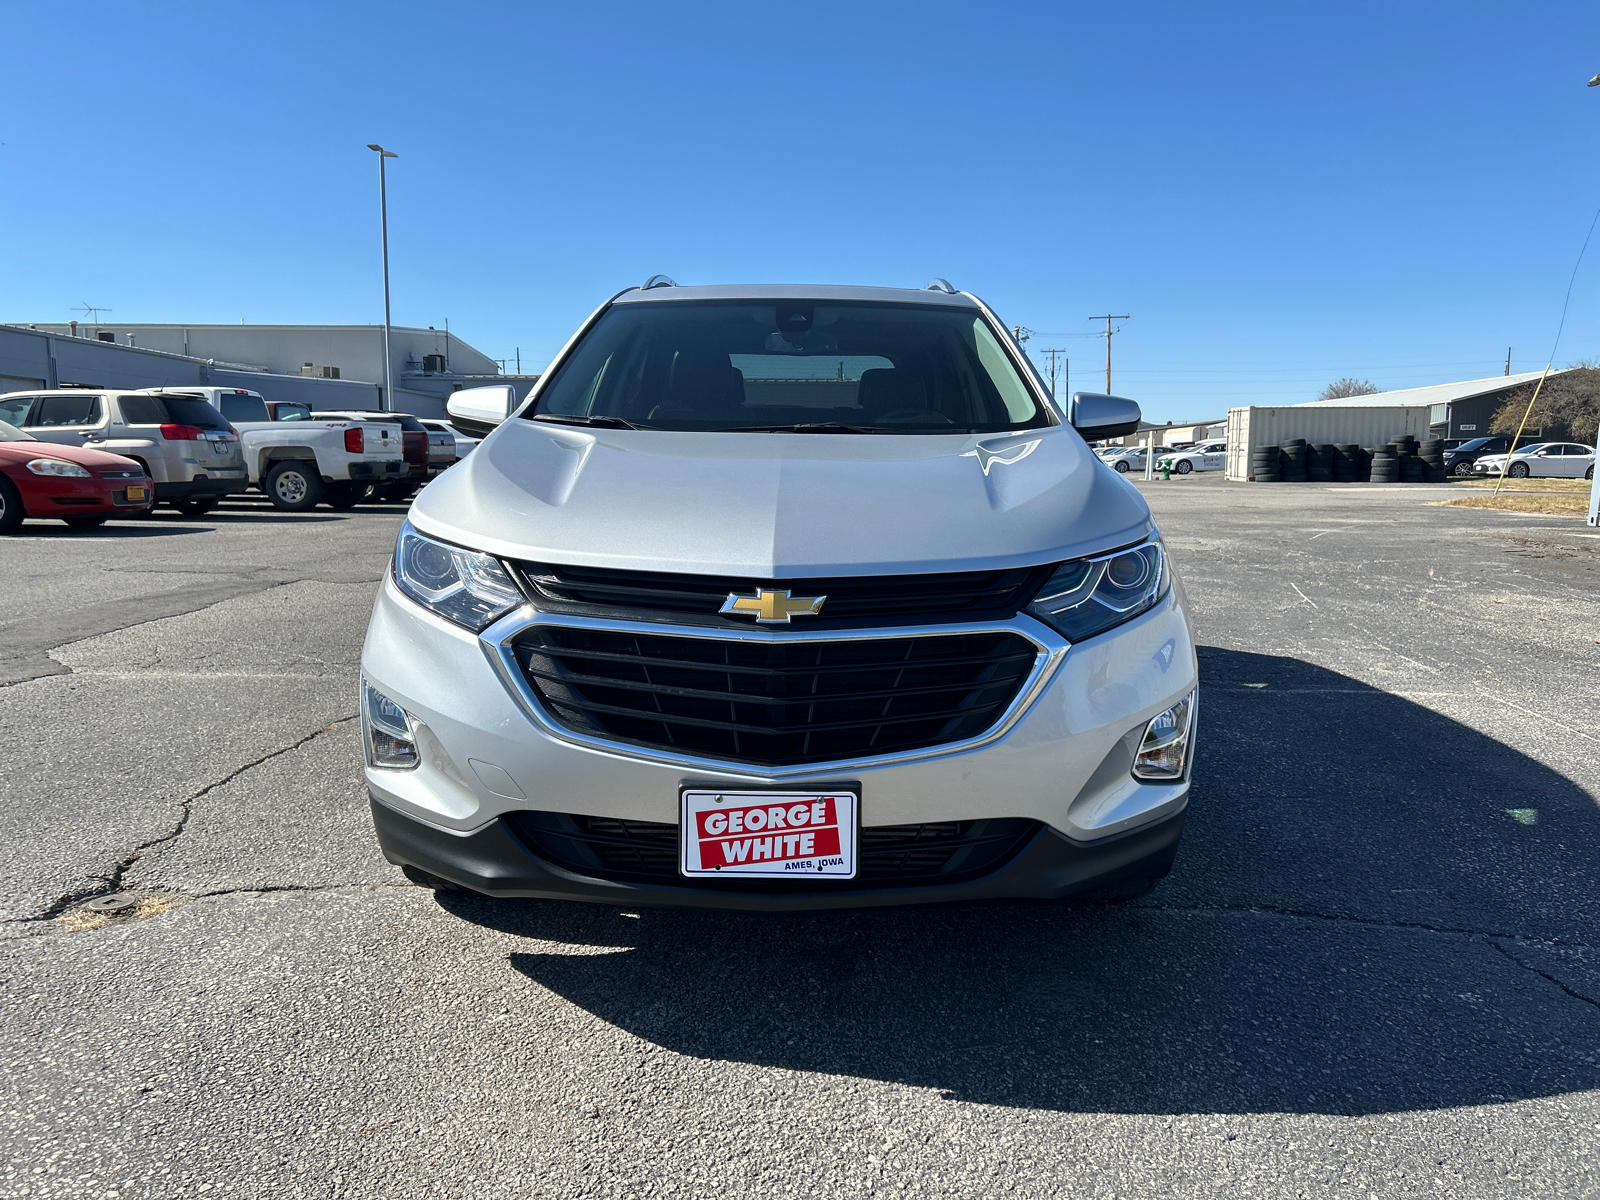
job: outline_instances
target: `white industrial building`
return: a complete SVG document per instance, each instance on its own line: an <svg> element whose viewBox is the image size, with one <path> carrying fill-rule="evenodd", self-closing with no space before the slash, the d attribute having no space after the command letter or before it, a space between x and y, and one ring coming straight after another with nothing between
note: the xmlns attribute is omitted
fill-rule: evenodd
<svg viewBox="0 0 1600 1200"><path fill-rule="evenodd" d="M451 392L491 382L513 384L523 397L538 376L504 374L497 362L446 330L390 327L393 395L386 405L383 398L383 326L80 323L74 322L0 326L0 392L52 386L128 387L209 382L251 388L269 399L302 400L315 396L317 408L381 408L439 418ZM42 341L30 346L28 336Z"/></svg>

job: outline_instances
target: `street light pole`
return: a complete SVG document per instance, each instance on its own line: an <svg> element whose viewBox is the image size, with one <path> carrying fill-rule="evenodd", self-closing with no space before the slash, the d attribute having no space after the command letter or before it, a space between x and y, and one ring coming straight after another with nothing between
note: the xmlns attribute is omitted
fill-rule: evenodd
<svg viewBox="0 0 1600 1200"><path fill-rule="evenodd" d="M392 396L390 340L391 318L386 205L386 182L385 159L398 157L377 144L368 144L368 148L378 153L380 158L380 203L385 314L383 337L383 394L380 407L382 411L393 411Z"/></svg>
<svg viewBox="0 0 1600 1200"><path fill-rule="evenodd" d="M1595 471L1592 483L1587 516L1587 524L1592 527L1600 527L1600 471ZM1600 86L1600 74L1596 74L1588 83L1588 87ZM1597 455L1597 462L1600 462L1600 455ZM1600 435L1595 440L1600 443Z"/></svg>

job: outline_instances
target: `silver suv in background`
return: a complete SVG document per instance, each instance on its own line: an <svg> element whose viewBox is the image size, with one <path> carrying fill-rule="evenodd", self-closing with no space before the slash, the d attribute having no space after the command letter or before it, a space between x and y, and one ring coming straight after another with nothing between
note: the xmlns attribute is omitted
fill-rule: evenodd
<svg viewBox="0 0 1600 1200"><path fill-rule="evenodd" d="M225 417L203 399L115 390L61 389L0 395L0 420L22 429L40 441L81 446L130 458L140 463L152 481L157 501L166 501L185 515L199 515L211 509L224 495L246 491L248 479L239 436Z"/></svg>

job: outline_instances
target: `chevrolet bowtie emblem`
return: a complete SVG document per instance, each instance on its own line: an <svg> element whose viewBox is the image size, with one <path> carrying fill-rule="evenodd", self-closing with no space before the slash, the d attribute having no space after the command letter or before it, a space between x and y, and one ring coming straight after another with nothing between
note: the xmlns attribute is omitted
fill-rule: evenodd
<svg viewBox="0 0 1600 1200"><path fill-rule="evenodd" d="M753 596L730 593L719 611L723 614L754 615L758 624L789 623L794 615L814 615L820 612L827 596L807 597L791 597L789 590L772 590L761 588Z"/></svg>

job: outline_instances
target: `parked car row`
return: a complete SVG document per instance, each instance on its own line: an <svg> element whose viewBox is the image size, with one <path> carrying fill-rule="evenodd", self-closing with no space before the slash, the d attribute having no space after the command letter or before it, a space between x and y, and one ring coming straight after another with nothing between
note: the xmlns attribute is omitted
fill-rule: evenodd
<svg viewBox="0 0 1600 1200"><path fill-rule="evenodd" d="M13 527L26 516L59 517L77 525L100 524L114 515L141 515L163 501L189 517L203 514L228 495L258 489L281 511L305 511L321 503L347 509L369 498L400 503L472 450L477 441L444 421L424 422L411 415L365 411L317 412L300 403L266 401L259 393L239 388L185 387L132 390L61 389L0 395L0 443L7 447L0 461L6 483L0 499L0 528ZM80 481L112 479L114 474L122 500L100 502L97 489Z"/></svg>
<svg viewBox="0 0 1600 1200"><path fill-rule="evenodd" d="M1195 444L1185 447L1159 447L1156 451L1155 469L1160 470L1164 468L1175 474L1184 475L1198 471L1223 470L1226 466L1226 442L1218 440ZM1095 454L1120 473L1126 474L1131 471L1144 472L1147 448L1139 446L1110 446L1097 449Z"/></svg>

